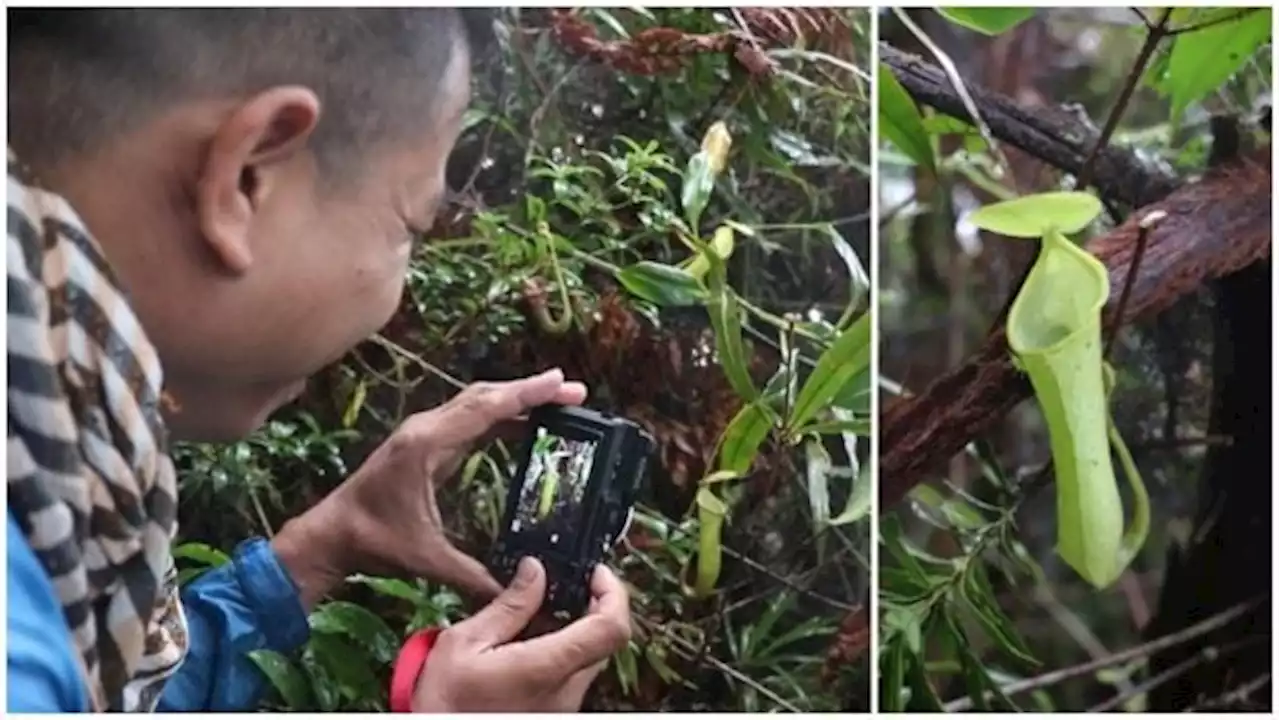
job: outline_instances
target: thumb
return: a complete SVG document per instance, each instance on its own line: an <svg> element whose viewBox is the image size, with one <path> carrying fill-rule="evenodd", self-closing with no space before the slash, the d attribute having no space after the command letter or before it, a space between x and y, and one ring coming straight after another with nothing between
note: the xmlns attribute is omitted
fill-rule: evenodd
<svg viewBox="0 0 1280 720"><path fill-rule="evenodd" d="M467 621L467 636L477 640L485 649L513 641L537 614L543 602L546 585L545 570L537 560L526 556L520 563L513 583L491 603Z"/></svg>

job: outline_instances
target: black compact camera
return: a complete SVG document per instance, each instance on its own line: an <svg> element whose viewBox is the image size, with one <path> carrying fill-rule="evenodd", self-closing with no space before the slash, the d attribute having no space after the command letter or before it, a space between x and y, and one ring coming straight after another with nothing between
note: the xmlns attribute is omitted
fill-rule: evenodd
<svg viewBox="0 0 1280 720"><path fill-rule="evenodd" d="M654 444L652 437L631 421L579 407L542 406L529 413L530 434L521 452L519 468L509 487L503 522L489 560L489 569L502 584L509 584L522 557L531 556L541 561L547 572L547 588L544 608L554 617L567 620L581 616L589 608L591 575L619 539L625 535Z"/></svg>

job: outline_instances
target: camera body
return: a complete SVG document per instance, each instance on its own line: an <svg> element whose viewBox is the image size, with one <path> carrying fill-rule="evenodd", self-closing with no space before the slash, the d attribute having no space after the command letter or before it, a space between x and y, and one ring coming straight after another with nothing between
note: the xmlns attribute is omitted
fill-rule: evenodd
<svg viewBox="0 0 1280 720"><path fill-rule="evenodd" d="M589 606L591 574L625 532L655 444L651 436L632 421L583 408L562 406L542 406L529 413L530 435L522 449L518 471L508 489L503 523L487 564L500 583L510 584L520 559L529 555L541 561L547 572L547 588L544 606L554 617L567 620L583 615Z"/></svg>

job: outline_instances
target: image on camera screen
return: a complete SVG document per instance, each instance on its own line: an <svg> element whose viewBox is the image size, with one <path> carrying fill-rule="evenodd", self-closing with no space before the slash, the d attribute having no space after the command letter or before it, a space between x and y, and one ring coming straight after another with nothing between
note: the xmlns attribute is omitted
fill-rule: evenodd
<svg viewBox="0 0 1280 720"><path fill-rule="evenodd" d="M538 428L527 471L522 480L518 507L510 529L513 533L542 535L547 546L554 547L573 538L575 529L582 521L580 510L592 470L597 445L595 441L570 439L552 434L544 428Z"/></svg>

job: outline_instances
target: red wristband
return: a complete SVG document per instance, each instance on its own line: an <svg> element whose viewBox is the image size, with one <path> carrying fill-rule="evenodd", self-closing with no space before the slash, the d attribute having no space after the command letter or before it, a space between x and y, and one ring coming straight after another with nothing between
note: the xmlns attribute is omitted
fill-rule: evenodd
<svg viewBox="0 0 1280 720"><path fill-rule="evenodd" d="M438 627L415 632L402 647L394 664L390 690L389 704L391 712L404 713L411 712L412 700L417 683L425 666L427 658L441 631Z"/></svg>

